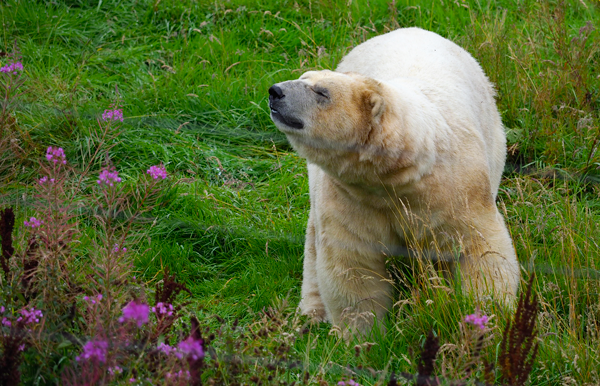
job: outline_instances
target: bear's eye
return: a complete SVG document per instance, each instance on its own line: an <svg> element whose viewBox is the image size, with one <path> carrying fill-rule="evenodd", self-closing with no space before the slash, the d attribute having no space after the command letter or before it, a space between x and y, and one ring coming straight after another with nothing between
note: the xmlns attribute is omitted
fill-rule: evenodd
<svg viewBox="0 0 600 386"><path fill-rule="evenodd" d="M330 96L328 90L324 88L316 87L312 89L316 94L324 98L329 99L330 99Z"/></svg>

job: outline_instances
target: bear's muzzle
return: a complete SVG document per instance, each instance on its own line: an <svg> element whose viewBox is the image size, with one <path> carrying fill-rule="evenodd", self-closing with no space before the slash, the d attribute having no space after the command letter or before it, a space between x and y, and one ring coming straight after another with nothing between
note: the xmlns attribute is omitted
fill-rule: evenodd
<svg viewBox="0 0 600 386"><path fill-rule="evenodd" d="M271 117L274 122L283 124L294 129L304 129L304 123L292 113L294 107L293 104L293 98L285 94L290 91L285 84L290 82L283 82L285 83L275 84L269 88L269 105L271 112Z"/></svg>

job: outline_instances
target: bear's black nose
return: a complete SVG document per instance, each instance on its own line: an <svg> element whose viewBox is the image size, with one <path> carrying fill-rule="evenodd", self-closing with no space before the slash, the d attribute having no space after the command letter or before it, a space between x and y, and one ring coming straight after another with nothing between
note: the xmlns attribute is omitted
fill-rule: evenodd
<svg viewBox="0 0 600 386"><path fill-rule="evenodd" d="M284 95L283 91L279 86L275 84L276 85L271 86L268 91L270 95L273 99L280 99L284 97Z"/></svg>

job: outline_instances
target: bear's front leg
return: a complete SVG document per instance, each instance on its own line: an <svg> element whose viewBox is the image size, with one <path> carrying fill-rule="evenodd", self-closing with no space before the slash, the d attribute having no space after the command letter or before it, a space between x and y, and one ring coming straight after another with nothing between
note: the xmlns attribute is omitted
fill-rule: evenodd
<svg viewBox="0 0 600 386"><path fill-rule="evenodd" d="M385 257L382 253L375 251L373 246L367 246L348 241L347 233L338 245L330 233L329 237L318 244L316 269L321 297L325 305L328 317L332 324L340 328L345 338L353 334L367 335L371 332L375 319L380 321L391 307L392 301L391 297L392 285L385 266Z"/></svg>
<svg viewBox="0 0 600 386"><path fill-rule="evenodd" d="M506 305L511 305L515 300L520 279L520 269L510 235L502 217L494 206L493 210L488 210L475 216L473 220L474 231L464 236L465 252L460 261L459 266L463 288L469 292L473 292L478 298L493 294L495 298Z"/></svg>
<svg viewBox="0 0 600 386"><path fill-rule="evenodd" d="M302 298L299 307L301 314L312 317L315 322L327 321L326 311L321 296L318 283L316 267L315 229L313 217L314 217L312 210L309 214L306 236L304 256L302 289L301 294Z"/></svg>

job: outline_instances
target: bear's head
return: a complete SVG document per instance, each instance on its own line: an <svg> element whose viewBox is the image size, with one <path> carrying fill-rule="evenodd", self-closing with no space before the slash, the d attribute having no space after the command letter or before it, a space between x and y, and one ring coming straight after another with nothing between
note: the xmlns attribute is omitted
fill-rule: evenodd
<svg viewBox="0 0 600 386"><path fill-rule="evenodd" d="M325 146L349 145L353 146L365 144L373 127L379 120L385 109L382 96L378 93L379 85L377 81L352 73L339 73L325 70L305 72L299 79L275 84L269 90L269 106L271 110L271 117L279 129L291 138L304 140L315 144L320 143Z"/></svg>
<svg viewBox="0 0 600 386"><path fill-rule="evenodd" d="M340 174L340 167L356 168L356 163L372 158L373 148L377 147L378 137L387 111L384 95L384 88L378 81L353 73L341 73L325 70L305 72L299 79L275 84L269 90L269 104L272 119L278 128L287 136L290 143L302 157L336 174Z"/></svg>

